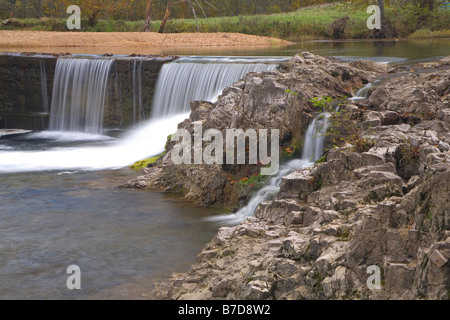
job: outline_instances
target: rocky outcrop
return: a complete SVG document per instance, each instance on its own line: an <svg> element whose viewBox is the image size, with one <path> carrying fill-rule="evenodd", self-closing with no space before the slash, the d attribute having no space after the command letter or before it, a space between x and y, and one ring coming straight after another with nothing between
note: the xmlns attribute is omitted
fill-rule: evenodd
<svg viewBox="0 0 450 320"><path fill-rule="evenodd" d="M435 73L410 73L401 77L395 78L380 86L375 88L370 96L369 104L378 110L388 110L397 112L401 117L406 118L410 117L409 121L414 121L419 118L426 119L434 119L436 116L442 120L443 115L449 113L444 109L448 109L450 102L450 76L448 72L443 71Z"/></svg>
<svg viewBox="0 0 450 320"><path fill-rule="evenodd" d="M372 81L382 73L374 71L374 63L349 64L307 53L295 57L284 63L275 71L248 74L244 78L225 89L216 103L202 102L193 102L191 106L192 112L189 118L178 126L193 133L193 123L198 121L202 123L204 131L213 128L224 132L228 128L245 129L276 129L280 130L281 154L287 149L291 151L289 156L301 155L304 134L315 110L309 100L315 97L329 96L337 99L343 96L351 96L365 84ZM234 207L244 204L253 190L238 182L260 172L260 165L174 165L171 160L171 149L175 143L171 143L164 158L156 166L142 170L138 178L128 183L127 187L152 188L181 192L188 198L206 206ZM384 72L388 69L379 68Z"/></svg>
<svg viewBox="0 0 450 320"><path fill-rule="evenodd" d="M325 162L297 171L283 178L279 194L274 199L259 206L256 215L237 226L221 228L216 236L198 256L190 271L173 279L160 287L161 296L170 299L448 299L450 283L450 206L450 125L448 121L450 69L424 74L395 77L373 90L366 105L347 105L347 111L353 114L356 122L360 124L362 137L373 142L370 149L358 153L351 144L330 150ZM372 274L379 272L379 287L373 287Z"/></svg>

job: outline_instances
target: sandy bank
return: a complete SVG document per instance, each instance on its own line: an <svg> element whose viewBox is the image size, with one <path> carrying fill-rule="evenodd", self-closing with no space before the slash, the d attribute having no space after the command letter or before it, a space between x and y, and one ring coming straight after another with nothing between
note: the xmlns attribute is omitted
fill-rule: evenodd
<svg viewBox="0 0 450 320"><path fill-rule="evenodd" d="M97 33L91 32L58 32L36 31L0 31L0 51L27 51L39 49L40 52L59 50L70 48L101 48L103 51L107 49L122 48L133 51L133 50L140 51L144 49L154 50L166 48L209 48L218 47L222 48L255 47L261 47L287 45L290 42L274 38L232 33L190 33L170 34L148 33L126 32Z"/></svg>

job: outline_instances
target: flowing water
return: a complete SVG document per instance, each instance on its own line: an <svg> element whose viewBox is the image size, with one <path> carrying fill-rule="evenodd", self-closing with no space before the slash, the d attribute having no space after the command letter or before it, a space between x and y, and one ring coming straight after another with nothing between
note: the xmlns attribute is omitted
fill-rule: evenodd
<svg viewBox="0 0 450 320"><path fill-rule="evenodd" d="M90 170L113 169L131 165L135 162L163 152L167 137L175 132L178 124L189 116L189 102L194 99L211 100L227 86L240 79L247 73L253 71L273 70L284 58L231 58L189 57L175 63L166 64L161 71L155 94L153 115L151 120L141 123L118 139L110 139L102 134L103 108L108 77L113 59L60 58L57 63L53 91L50 131L35 133L24 136L21 141L27 140L31 143L22 143L13 139L2 144L12 148L0 155L0 173L23 172L51 170ZM140 61L135 61L133 70L134 98L133 104L135 109L142 109L141 92L142 78ZM60 142L89 142L76 145L65 145ZM44 139L44 146L37 144Z"/></svg>
<svg viewBox="0 0 450 320"><path fill-rule="evenodd" d="M51 104L51 125L52 131L0 136L0 299L14 298L29 299L151 298L148 294L154 282L167 278L174 271L186 271L196 255L213 236L222 223L233 224L254 213L258 205L278 192L282 176L310 164L322 154L324 118L314 120L307 131L303 159L294 160L281 167L278 175L252 197L248 205L237 214L219 215L216 210L198 208L176 196L153 192L116 188L137 174L125 167L132 163L163 151L167 135L174 133L177 124L187 117L190 99L214 100L223 88L242 77L247 71L270 70L285 58L187 57L165 66L158 83L154 116L167 117L152 119L116 138L105 136L102 127L102 112L107 76L111 68L111 59L59 59ZM361 57L382 62L426 59L449 55L450 40L432 40L428 41L344 42L301 42L284 48L224 49L208 51L204 49L169 49L163 54L196 54L270 56L289 56L304 51L350 59ZM133 66L134 99L133 104L136 116L142 111L140 62L136 61ZM66 268L72 264L80 265L82 291L71 291L66 288ZM46 68L41 64L41 78L46 79ZM97 48L101 54L112 49ZM43 86L41 95L45 98L47 88ZM362 98L367 88L356 95ZM76 53L76 47L65 50Z"/></svg>
<svg viewBox="0 0 450 320"><path fill-rule="evenodd" d="M48 93L47 86L47 78L44 60L40 60L40 71L41 83L41 87L42 103L44 112L48 113L49 111Z"/></svg>
<svg viewBox="0 0 450 320"><path fill-rule="evenodd" d="M215 101L224 88L241 79L249 72L269 71L275 69L278 63L287 59L284 58L261 59L255 58L210 57L191 57L187 58L183 58L171 63L165 64L161 70L155 91L153 116L158 118L177 113L190 111L190 102L197 100Z"/></svg>
<svg viewBox="0 0 450 320"><path fill-rule="evenodd" d="M50 118L50 130L55 131L62 131L83 132L95 134L101 134L103 131L103 117L104 105L106 98L107 81L111 67L113 63L113 59L89 59L67 58L59 58L56 65Z"/></svg>
<svg viewBox="0 0 450 320"><path fill-rule="evenodd" d="M120 184L135 176L135 172L128 169L111 171L98 171L68 172L58 171L1 175L0 194L1 237L0 244L0 299L92 299L99 295L103 298L131 298L136 299L151 298L152 284L170 276L172 271L186 271L206 242L210 241L217 230L217 225L205 222L202 218L214 214L215 210L196 207L178 197L160 193L116 188ZM66 286L66 268L74 264L81 268L81 290L68 290ZM144 288L128 290L125 296L114 295L115 288L131 283L138 283Z"/></svg>
<svg viewBox="0 0 450 320"><path fill-rule="evenodd" d="M108 77L113 59L61 58L57 63L51 110L51 131L0 136L0 215L2 223L0 227L0 299L70 299L115 298L150 298L153 283L167 278L175 271L184 271L193 263L196 255L217 231L219 224L207 222L204 218L216 215L216 210L197 207L174 196L153 192L116 188L137 175L126 166L162 152L168 135L175 133L178 124L188 117L188 99L212 100L226 86L238 80L250 71L272 70L280 59L234 61L217 59L209 65L203 58L189 58L176 64L163 74L171 79L178 79L181 74L191 74L165 88L160 100L183 101L174 107L154 105L163 112L148 121L141 123L118 137L105 136L102 127L102 116ZM142 109L142 82L141 63L137 60L133 65L133 105L137 116ZM82 271L82 291L71 291L66 288L67 266L77 264ZM120 294L121 288L127 288L124 295ZM169 85L159 83L158 88Z"/></svg>
<svg viewBox="0 0 450 320"><path fill-rule="evenodd" d="M140 125L121 137L116 139L101 135L96 135L79 132L57 132L48 131L29 134L14 138L0 140L0 173L27 172L58 170L98 170L122 168L130 165L137 161L159 154L163 152L167 136L176 132L177 124L186 118L189 114L180 114L160 120L151 120ZM8 151L1 151L1 146L8 147Z"/></svg>
<svg viewBox="0 0 450 320"><path fill-rule="evenodd" d="M133 65L132 82L133 80L133 123L135 124L145 119L145 115L143 113L142 87L142 60L138 61L139 60L134 60Z"/></svg>
<svg viewBox="0 0 450 320"><path fill-rule="evenodd" d="M251 197L248 204L234 214L226 214L207 218L208 221L213 221L230 224L237 224L243 221L248 217L254 215L259 205L273 197L279 192L281 183L283 177L297 170L310 166L323 155L326 132L329 125L329 114L322 114L313 119L313 120L309 126L305 135L304 149L302 153L302 158L292 160L282 166L281 167L277 175L271 178L268 183Z"/></svg>

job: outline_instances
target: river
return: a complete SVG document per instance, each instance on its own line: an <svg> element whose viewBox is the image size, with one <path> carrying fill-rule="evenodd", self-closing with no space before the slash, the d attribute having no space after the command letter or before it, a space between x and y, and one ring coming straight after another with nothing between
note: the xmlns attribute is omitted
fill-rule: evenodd
<svg viewBox="0 0 450 320"><path fill-rule="evenodd" d="M0 299L83 299L112 298L148 299L154 297L151 293L154 283L166 279L174 272L186 271L205 244L212 239L221 224L205 218L223 213L223 211L199 207L175 195L146 191L125 189L118 187L135 176L136 172L126 167L130 156L140 161L141 153L132 154L131 150L139 150L126 139L129 150L114 153L114 148L124 140L102 136L98 138L61 140L57 137L23 135L19 136L4 136L0 138L0 160L7 169L0 172ZM450 40L409 41L346 41L340 42L318 41L301 42L284 48L214 50L176 49L157 53L176 54L230 56L291 56L300 51L306 51L348 59L360 57L383 62L397 62L430 59L447 55L450 51ZM69 290L66 285L68 265L78 265L81 270L81 290ZM86 165L76 169L71 163L72 155L82 151ZM38 157L43 154L49 155L48 151L54 152L56 165L47 158ZM167 133L161 132L160 141ZM123 155L127 161L119 161Z"/></svg>
<svg viewBox="0 0 450 320"><path fill-rule="evenodd" d="M215 214L217 210L198 207L173 195L168 194L119 188L127 180L135 177L136 172L127 168L117 170L77 171L56 170L21 173L8 173L0 175L0 215L1 219L0 232L0 299L89 299L102 294L109 298L117 298L116 294L104 293L125 284L146 282L145 292L137 291L136 287L127 293L127 298L139 299L150 296L152 284L170 276L171 272L186 270L206 243L211 240L219 225L206 222L204 218ZM66 286L68 265L79 265L81 270L81 290L68 290ZM49 142L42 141L21 141L21 147L45 148ZM5 138L1 140L3 148L13 141ZM76 142L78 149L84 143Z"/></svg>

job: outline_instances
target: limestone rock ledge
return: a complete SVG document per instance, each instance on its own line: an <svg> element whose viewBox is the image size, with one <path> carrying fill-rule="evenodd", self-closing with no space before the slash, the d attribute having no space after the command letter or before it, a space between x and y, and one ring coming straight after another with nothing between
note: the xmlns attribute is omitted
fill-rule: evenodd
<svg viewBox="0 0 450 320"><path fill-rule="evenodd" d="M158 287L161 298L174 299L448 299L450 283L450 132L449 112L450 108L450 69L440 69L432 72L395 77L371 91L368 108L347 107L357 114L365 137L374 139L375 145L366 152L355 152L351 145L332 149L327 156L327 161L293 173L283 179L280 192L276 198L259 206L256 215L237 226L221 228L216 236L197 257L197 261L187 273L179 275ZM381 271L381 289L370 290L367 285L369 266L378 266ZM372 120L369 126L363 125L366 119Z"/></svg>

